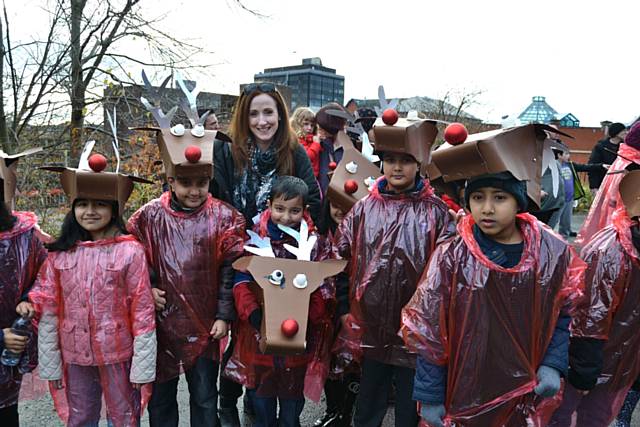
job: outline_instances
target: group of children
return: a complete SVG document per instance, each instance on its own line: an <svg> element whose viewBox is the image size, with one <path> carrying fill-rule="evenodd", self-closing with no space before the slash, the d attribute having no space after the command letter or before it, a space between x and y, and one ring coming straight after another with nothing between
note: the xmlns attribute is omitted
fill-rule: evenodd
<svg viewBox="0 0 640 427"><path fill-rule="evenodd" d="M316 400L323 384L329 407L317 426L381 426L394 389L396 426L468 426L570 425L576 412L579 426L609 426L638 373L640 281L639 172L629 172L619 182L619 202L608 225L586 242L580 258L565 240L526 212L536 199L541 140L545 138L544 127L532 125L474 135L431 152L439 128L430 120L398 118L394 111L385 111L384 120L372 118L360 121L380 157L382 175L354 146L344 130L347 123L340 105L327 105L315 115L306 110L294 112L292 124L308 154L325 203L317 225L308 213L309 184L295 176L279 176L270 188L267 204L252 227L240 212L209 194L214 167L214 145L226 144L214 130L199 130L205 117L191 117L194 131L174 129L158 114L157 138L169 190L134 213L126 224L121 215L137 177L105 171L106 158L95 154L85 160L88 167L70 168L53 167L71 204L57 239L43 244L33 213L11 212L16 158L0 158L4 201L0 209L2 347L31 359L36 342L13 333L9 326L17 315L37 319L38 375L49 382L58 411L69 426L98 426L104 399L108 421L115 426L137 426L146 404L151 426L178 426L177 384L180 373L185 373L189 391L190 419L192 426L218 425L218 373L245 386L255 414L254 426L298 427L306 396ZM345 270L310 287L305 319L291 317L272 328L276 310L294 313L295 299L267 305L267 292L292 286L301 290L312 285L313 272L334 265L336 259L347 261ZM17 398L22 370L4 365L0 367L0 418L18 426ZM462 201L467 213L452 212L433 190L434 185L465 181ZM270 274L252 274L243 253L265 258ZM234 344L228 361L222 359L223 343L230 331ZM299 274L282 273L294 258ZM422 175L430 163L432 182ZM639 123L628 134L640 134ZM323 138L314 135L317 125Z"/></svg>

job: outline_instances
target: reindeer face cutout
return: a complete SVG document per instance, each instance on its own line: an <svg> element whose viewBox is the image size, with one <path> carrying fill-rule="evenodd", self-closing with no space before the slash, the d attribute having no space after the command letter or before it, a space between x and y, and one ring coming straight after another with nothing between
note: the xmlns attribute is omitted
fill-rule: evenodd
<svg viewBox="0 0 640 427"><path fill-rule="evenodd" d="M319 262L309 261L317 236L313 235L309 236L307 223L303 220L299 232L286 227L278 226L285 232L297 239L298 248L285 244L286 249L297 257L297 259L275 258L268 238L261 238L253 232L249 232L251 239L245 249L261 256L246 256L239 259L232 265L235 269L249 272L263 292L263 319L261 329L262 339L260 343L260 351L281 354L295 354L304 353L306 346L306 334L308 322L310 295L320 287L326 279L339 273L346 267L347 261L331 260Z"/></svg>

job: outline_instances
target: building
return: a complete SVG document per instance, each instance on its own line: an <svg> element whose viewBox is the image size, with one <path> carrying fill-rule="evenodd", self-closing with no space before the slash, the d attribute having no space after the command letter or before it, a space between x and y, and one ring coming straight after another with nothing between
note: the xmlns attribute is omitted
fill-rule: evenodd
<svg viewBox="0 0 640 427"><path fill-rule="evenodd" d="M549 124L553 121L559 122L561 126L566 127L576 128L580 127L580 122L572 113L564 113L560 114L547 103L545 97L541 96L534 96L531 103L518 117L520 124L539 123Z"/></svg>
<svg viewBox="0 0 640 427"><path fill-rule="evenodd" d="M267 68L262 72L254 75L254 82L268 82L288 86L291 90L291 110L301 106L307 106L315 110L330 102L344 103L344 77L337 74L336 70L323 66L320 58L304 58L301 65L289 66L274 68Z"/></svg>

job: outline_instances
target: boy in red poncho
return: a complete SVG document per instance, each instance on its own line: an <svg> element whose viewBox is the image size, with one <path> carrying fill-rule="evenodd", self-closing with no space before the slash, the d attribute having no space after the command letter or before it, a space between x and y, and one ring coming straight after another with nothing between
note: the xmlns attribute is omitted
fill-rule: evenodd
<svg viewBox="0 0 640 427"><path fill-rule="evenodd" d="M270 427L299 425L299 417L304 405L304 395L316 401L328 372L329 356L327 341L330 335L331 319L331 309L335 304L335 290L332 282L326 282L310 294L306 349L302 354L285 355L277 352L262 352L258 350L259 335L263 321L263 309L260 303L260 293L250 286L254 279L251 274L237 271L233 291L239 319L238 342L243 344L236 346L234 354L227 365L225 372L248 388L255 412L255 425ZM283 176L276 181L270 193L269 209L263 213L260 221L255 228L256 234L262 239L270 239L270 247L276 258L296 259L294 255L285 248L289 245L298 246L297 241L283 230L282 226L301 231L302 220L307 223L309 236L317 235L307 211L308 188L304 181L296 177ZM322 237L318 236L311 252L310 261L321 261L331 258L331 244ZM285 276L283 280L292 279ZM277 405L281 409L276 412Z"/></svg>
<svg viewBox="0 0 640 427"><path fill-rule="evenodd" d="M396 426L408 427L417 425L416 405L412 398L415 359L398 336L401 309L410 299L415 291L418 281L437 243L454 231L446 204L435 196L429 182L419 175L420 163L429 161L431 146L438 132L434 122L400 119L394 124L388 126L377 120L373 127L376 151L383 159L384 176L376 181L369 196L356 203L340 225L337 234L336 245L342 257L351 261L347 271L349 278L349 313L343 317L343 326L337 338L334 350L338 362L344 365L359 363L362 368L360 389L356 404L354 426L380 425L386 413L389 393L393 382L396 389L395 418Z"/></svg>
<svg viewBox="0 0 640 427"><path fill-rule="evenodd" d="M9 156L0 150L0 258L2 262L0 266L0 354L5 350L21 355L17 366L0 365L0 420L8 427L19 426L18 407L18 399L23 374L35 368L36 363L36 338L34 334L31 338L14 334L11 330L12 323L20 316L30 316L34 314L33 309L27 301L27 294L34 282L39 269L46 257L46 252L41 241L42 234L37 225L37 217L31 212L20 212L12 211L16 179L15 171L18 159L26 153Z"/></svg>
<svg viewBox="0 0 640 427"><path fill-rule="evenodd" d="M159 198L148 203L133 214L127 228L143 244L154 277L152 281L157 313L157 330L158 342L157 377L148 409L151 426L178 426L177 388L179 375L184 371L190 392L190 420L192 426L209 426L217 417L217 379L220 355L219 340L228 334L228 324L235 316L232 291L233 279L232 263L243 251L245 220L239 212L208 194L208 186L213 173L213 144L217 132L202 129L202 117L193 116L190 111L195 111L195 99L190 99L194 105L186 112L194 124L194 129L168 129L169 121L153 110L154 116L161 127L158 131L157 138L170 189Z"/></svg>
<svg viewBox="0 0 640 427"><path fill-rule="evenodd" d="M640 346L640 315L637 310L640 305L640 228L637 223L640 212L640 171L629 172L620 182L618 196L623 204L612 215L612 224L596 233L583 249L581 254L588 266L585 276L586 282L586 297L574 316L570 350L570 368L562 404L552 419L551 426L571 426L574 413L579 427L597 427L610 425L620 409L627 393L640 373L640 360L637 356Z"/></svg>
<svg viewBox="0 0 640 427"><path fill-rule="evenodd" d="M464 165L482 164L489 173L468 179L464 197L472 215L463 216L457 227L459 235L437 248L412 300L402 311L402 334L407 345L418 352L414 398L421 403L421 417L432 427L449 426L510 426L541 425L539 410L546 403L542 400L557 393L568 363L568 310L571 297L578 294L583 265L565 242L525 211L527 204L527 184L503 169L523 171L516 166L517 160L503 154L495 143L497 139L508 146L536 146L534 128L525 127L477 138L434 154L434 162L444 176L457 176L451 165L469 171ZM529 163L528 178L536 177L536 154L522 150L522 158Z"/></svg>

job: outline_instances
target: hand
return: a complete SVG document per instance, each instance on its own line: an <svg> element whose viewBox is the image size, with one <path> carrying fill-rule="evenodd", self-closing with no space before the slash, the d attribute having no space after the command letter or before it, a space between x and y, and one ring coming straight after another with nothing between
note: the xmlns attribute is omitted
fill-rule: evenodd
<svg viewBox="0 0 640 427"><path fill-rule="evenodd" d="M560 390L560 372L553 368L541 364L537 372L538 385L534 388L534 393L544 398L548 398L553 396Z"/></svg>
<svg viewBox="0 0 640 427"><path fill-rule="evenodd" d="M434 405L428 404L422 404L421 411L420 415L423 420L427 422L430 427L444 427L443 420L446 413L445 408L443 404L438 404Z"/></svg>
<svg viewBox="0 0 640 427"><path fill-rule="evenodd" d="M540 191L541 199L542 199L548 196L548 193L543 190Z"/></svg>
<svg viewBox="0 0 640 427"><path fill-rule="evenodd" d="M219 319L214 322L214 323L212 328L210 332L211 336L215 339L220 339L226 336L228 332L228 324L225 320Z"/></svg>
<svg viewBox="0 0 640 427"><path fill-rule="evenodd" d="M609 170L610 166L609 164L603 164L602 166L605 170Z"/></svg>
<svg viewBox="0 0 640 427"><path fill-rule="evenodd" d="M449 209L448 211L450 216L455 223L457 224L465 215L465 211L462 209L461 209L457 212L456 213L453 209Z"/></svg>
<svg viewBox="0 0 640 427"><path fill-rule="evenodd" d="M26 301L23 301L17 305L16 310L17 314L18 314L23 317L25 317L32 318L35 314L35 309L31 303Z"/></svg>
<svg viewBox="0 0 640 427"><path fill-rule="evenodd" d="M63 388L62 381L63 380L53 380L49 381L49 383L54 389L59 390Z"/></svg>
<svg viewBox="0 0 640 427"><path fill-rule="evenodd" d="M166 299L163 297L166 293L166 291L163 291L157 288L152 288L152 292L154 300L156 311L160 311L164 310L166 303Z"/></svg>
<svg viewBox="0 0 640 427"><path fill-rule="evenodd" d="M10 328L3 329L4 335L4 345L6 349L14 353L19 354L23 352L25 348L27 343L28 337L14 334Z"/></svg>

